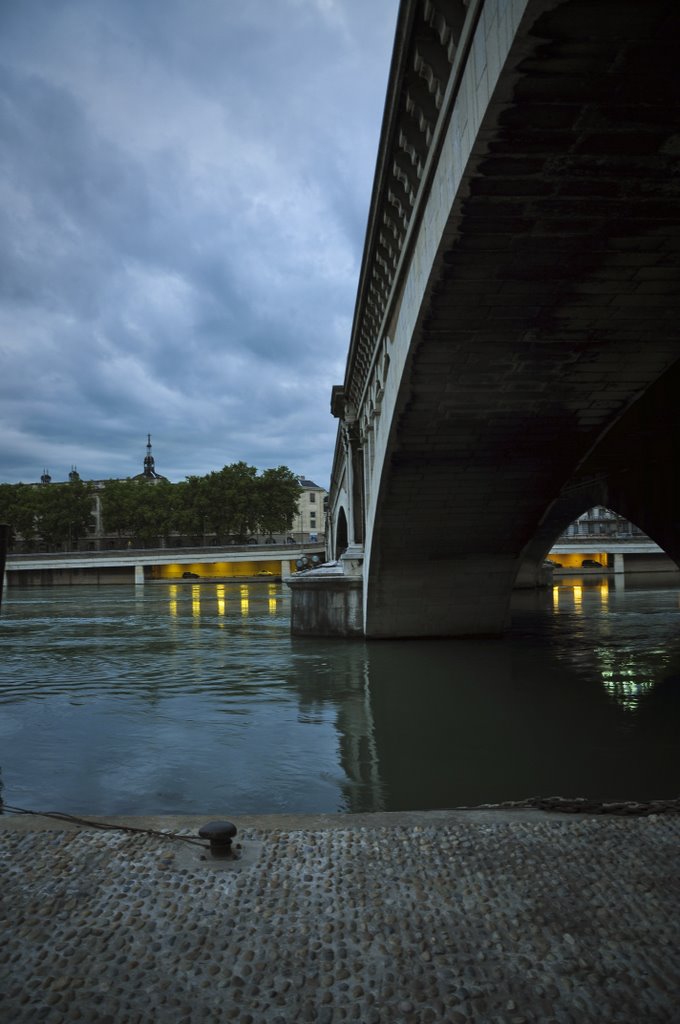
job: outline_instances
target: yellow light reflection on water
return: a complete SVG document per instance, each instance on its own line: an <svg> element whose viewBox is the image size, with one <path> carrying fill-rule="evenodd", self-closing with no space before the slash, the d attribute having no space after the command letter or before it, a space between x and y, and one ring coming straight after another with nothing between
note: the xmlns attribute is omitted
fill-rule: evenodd
<svg viewBox="0 0 680 1024"><path fill-rule="evenodd" d="M554 612L572 610L579 614L583 614L583 602L585 592L591 597L597 595L600 600L601 609L605 611L609 610L610 580L599 581L596 586L584 586L583 581L579 579L571 581L565 580L552 587L552 602Z"/></svg>
<svg viewBox="0 0 680 1024"><path fill-rule="evenodd" d="M242 616L247 616L249 612L249 590L248 586L242 585L240 588L240 598L241 612Z"/></svg>
<svg viewBox="0 0 680 1024"><path fill-rule="evenodd" d="M172 584L169 588L169 612L171 616L176 617L178 610L177 599L178 587Z"/></svg>
<svg viewBox="0 0 680 1024"><path fill-rule="evenodd" d="M268 607L270 615L275 615L277 611L276 587L273 583L268 586Z"/></svg>
<svg viewBox="0 0 680 1024"><path fill-rule="evenodd" d="M226 589L223 583L216 586L218 615L224 616L226 607Z"/></svg>
<svg viewBox="0 0 680 1024"><path fill-rule="evenodd" d="M200 585L194 585L192 588L192 613L194 617L200 617L201 609L200 591L201 591Z"/></svg>
<svg viewBox="0 0 680 1024"><path fill-rule="evenodd" d="M643 696L651 691L655 683L644 660L632 654L602 646L595 649L602 685L609 696L625 711L634 712L638 709ZM613 581L608 579L599 579L590 586L584 577L570 580L563 580L552 588L553 608L556 613L574 611L579 614L603 612L608 614L610 609L610 594L615 597L616 587ZM585 613L583 606L584 595L586 599ZM599 610L596 603L599 597Z"/></svg>

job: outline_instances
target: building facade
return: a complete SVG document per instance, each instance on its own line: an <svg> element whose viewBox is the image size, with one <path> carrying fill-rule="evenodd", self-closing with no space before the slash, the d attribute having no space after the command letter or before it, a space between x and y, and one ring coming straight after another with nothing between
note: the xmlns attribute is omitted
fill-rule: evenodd
<svg viewBox="0 0 680 1024"><path fill-rule="evenodd" d="M595 506L584 513L571 523L557 541L583 537L615 537L619 538L644 537L644 532L615 512L602 506Z"/></svg>
<svg viewBox="0 0 680 1024"><path fill-rule="evenodd" d="M297 515L293 525L293 539L297 542L323 542L325 535L325 522L327 511L328 492L312 481L301 476L298 479L301 489Z"/></svg>
<svg viewBox="0 0 680 1024"><path fill-rule="evenodd" d="M620 573L627 572L678 572L678 567L668 555L638 527L611 509L601 506L595 506L585 512L572 522L556 540L549 553L548 560L558 574L578 573L586 570L591 573L600 571Z"/></svg>

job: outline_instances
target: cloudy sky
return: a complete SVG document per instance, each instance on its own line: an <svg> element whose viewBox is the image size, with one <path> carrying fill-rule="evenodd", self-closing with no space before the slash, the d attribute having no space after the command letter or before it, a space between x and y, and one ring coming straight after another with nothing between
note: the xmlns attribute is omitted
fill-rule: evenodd
<svg viewBox="0 0 680 1024"><path fill-rule="evenodd" d="M0 482L36 481L45 467L57 481L75 465L84 479L132 475L141 470L147 433L151 433L157 470L175 481L241 460L262 469L283 464L327 487L337 426L329 411L331 385L342 382L399 0L0 0Z"/></svg>

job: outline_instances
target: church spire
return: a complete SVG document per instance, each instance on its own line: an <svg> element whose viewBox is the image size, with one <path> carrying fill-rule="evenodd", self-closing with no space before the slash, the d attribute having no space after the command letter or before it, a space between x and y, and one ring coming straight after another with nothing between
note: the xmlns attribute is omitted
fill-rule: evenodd
<svg viewBox="0 0 680 1024"><path fill-rule="evenodd" d="M157 475L155 471L155 464L154 459L151 453L152 447L150 433L147 436L147 453L144 459L144 470L143 475L147 478L155 479Z"/></svg>
<svg viewBox="0 0 680 1024"><path fill-rule="evenodd" d="M168 482L167 478L158 473L155 468L155 461L152 454L151 435L147 435L146 455L143 461L143 471L131 478L139 482L149 482L153 483Z"/></svg>

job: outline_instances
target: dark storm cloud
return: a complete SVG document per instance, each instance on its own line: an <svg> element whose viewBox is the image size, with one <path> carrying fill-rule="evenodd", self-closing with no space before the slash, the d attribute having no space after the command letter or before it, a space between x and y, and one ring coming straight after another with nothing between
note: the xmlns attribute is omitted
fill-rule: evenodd
<svg viewBox="0 0 680 1024"><path fill-rule="evenodd" d="M152 432L158 469L176 480L241 458L262 468L281 463L327 484L336 430L328 411L330 389L343 375L396 10L396 0L255 0L239 5L218 0L48 0L9 0L0 7L0 258L0 411L4 443L0 459L0 480L35 479L46 465L62 479L74 463L85 477L127 475L139 470L147 431Z"/></svg>

